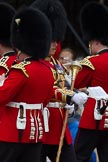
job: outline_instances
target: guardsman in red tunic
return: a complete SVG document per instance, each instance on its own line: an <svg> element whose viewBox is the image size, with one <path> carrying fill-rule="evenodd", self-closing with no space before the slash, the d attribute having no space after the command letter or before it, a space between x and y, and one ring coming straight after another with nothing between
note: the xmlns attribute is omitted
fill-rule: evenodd
<svg viewBox="0 0 108 162"><path fill-rule="evenodd" d="M5 79L6 75L7 75L10 68L16 58L16 53L12 48L10 41L10 28L13 16L14 16L15 12L14 8L10 5L9 5L6 3L1 2L0 5L0 85L1 87ZM2 114L2 113L1 111L0 114L0 118Z"/></svg>
<svg viewBox="0 0 108 162"><path fill-rule="evenodd" d="M50 46L52 38L51 26L47 18L41 11L34 9L28 8L24 8L15 14L12 22L11 29L11 39L12 45L18 52L17 63L12 66L8 75L3 84L0 88L0 113L2 110L2 115L0 118L0 161L12 162L16 161L17 162L32 162L37 161L35 162L40 162L40 155L43 138L44 129L42 113L43 109L49 101L52 93L54 81L50 67L42 60L47 56Z"/></svg>
<svg viewBox="0 0 108 162"><path fill-rule="evenodd" d="M15 12L14 8L10 5L6 3L2 3L4 2L0 3L0 23L1 21L0 26L0 74L1 76L4 72L4 74L8 72L11 66L16 58L15 52L12 48L10 42L10 28L12 19L15 13Z"/></svg>
<svg viewBox="0 0 108 162"><path fill-rule="evenodd" d="M64 75L67 70L61 65L59 61L54 58L53 55L55 54L57 46L57 43L62 41L63 40L66 28L66 15L65 10L61 3L59 1L55 0L46 0L40 1L42 0L36 0L32 5L32 7L37 8L38 8L46 14L49 19L52 26L52 32L53 34L51 46L49 53L49 56L45 59L47 64L50 64L52 68L52 72L54 77L54 85L53 89L54 93L50 101L44 111L45 119L49 123L45 124L45 131L46 131L45 135L45 139L42 152L42 157L41 162L47 161L46 160L46 156L48 156L52 162L55 162L56 157L59 143L65 115L65 109L64 107L67 102L70 103L70 101L69 101L72 97L74 93L75 92L66 89L65 83L65 79ZM68 126L66 128L64 141L63 143L63 147L60 158L60 162L68 162L66 161L76 162L75 154L73 148L72 143L72 139Z"/></svg>
<svg viewBox="0 0 108 162"><path fill-rule="evenodd" d="M81 25L82 33L86 42L88 42L92 56L84 58L81 62L81 63L83 67L76 77L75 88L92 87L94 87L99 86L103 88L106 93L108 93L108 77L107 73L108 69L108 9L105 5L99 4L95 2L91 3L87 4L84 7L81 11L81 15L80 20ZM94 148L97 148L97 150L99 158L99 162L107 162L108 160L108 139L107 141L108 133L108 111L107 107L105 111L102 115L99 111L97 115L96 114L97 110L101 109L101 107L107 106L106 101L102 100L97 100L93 98L91 96L86 103L84 107L84 110L81 119L80 118L79 128L75 143L75 149L77 157L78 162L85 162L89 161L89 159Z"/></svg>

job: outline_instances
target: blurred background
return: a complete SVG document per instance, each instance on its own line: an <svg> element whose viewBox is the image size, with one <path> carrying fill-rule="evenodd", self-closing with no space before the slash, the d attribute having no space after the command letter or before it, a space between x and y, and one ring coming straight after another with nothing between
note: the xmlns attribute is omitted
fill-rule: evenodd
<svg viewBox="0 0 108 162"><path fill-rule="evenodd" d="M88 2L88 0L60 0L65 8L67 13L68 21L69 24L68 25L64 41L62 43L62 47L64 48L66 47L71 48L75 51L75 55L78 57L84 57L88 55L89 55L88 52L88 48L84 43L81 37L82 37L81 35L79 23L79 12L81 8L84 4ZM19 9L21 7L25 5L29 6L31 3L35 1L36 0L0 0L0 2L6 2L12 5L15 9ZM108 0L91 0L94 1L101 3L105 3L103 4L108 5Z"/></svg>

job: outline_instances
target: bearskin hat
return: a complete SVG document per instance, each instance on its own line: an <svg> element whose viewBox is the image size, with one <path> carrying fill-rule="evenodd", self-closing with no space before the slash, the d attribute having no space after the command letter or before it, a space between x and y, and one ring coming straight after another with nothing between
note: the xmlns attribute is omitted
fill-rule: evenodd
<svg viewBox="0 0 108 162"><path fill-rule="evenodd" d="M95 2L90 2L83 6L82 10L81 8L80 17L80 21L81 29L83 37L83 38L86 42L87 43L91 40L98 40L104 45L108 45L108 9L105 5Z"/></svg>
<svg viewBox="0 0 108 162"><path fill-rule="evenodd" d="M13 19L11 29L11 41L14 49L15 48L16 48L29 55L36 59L43 58L44 58L48 55L52 38L52 32L50 23L48 19L45 15L45 14L38 10L39 9L34 9L25 7L16 13Z"/></svg>
<svg viewBox="0 0 108 162"><path fill-rule="evenodd" d="M59 42L63 41L66 29L67 24L66 23L66 13L64 8L60 1L56 0L38 0L34 1L34 3L32 3L31 7L36 8L37 8L43 12L44 12L46 16L47 16L50 21L52 28L52 40L58 42Z"/></svg>
<svg viewBox="0 0 108 162"><path fill-rule="evenodd" d="M10 5L4 2L1 2L0 5L0 43L6 46L11 46L10 43L10 30L12 19L15 13L15 9Z"/></svg>

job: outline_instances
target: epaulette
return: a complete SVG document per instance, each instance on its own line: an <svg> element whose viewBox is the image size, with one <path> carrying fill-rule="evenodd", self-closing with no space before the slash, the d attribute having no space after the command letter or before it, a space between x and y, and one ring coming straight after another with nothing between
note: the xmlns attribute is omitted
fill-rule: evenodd
<svg viewBox="0 0 108 162"><path fill-rule="evenodd" d="M31 63L30 61L24 61L22 62L21 62L12 66L11 68L19 69L23 71L23 73L27 76L25 77L29 77L29 76L26 71L25 66Z"/></svg>
<svg viewBox="0 0 108 162"><path fill-rule="evenodd" d="M3 67L8 71L9 69L6 63L9 58L8 56L3 56L0 60L0 66Z"/></svg>
<svg viewBox="0 0 108 162"><path fill-rule="evenodd" d="M89 59L90 58L97 56L98 55L95 55L86 57L82 60L80 62L81 65L87 66L93 70L95 70L95 68Z"/></svg>

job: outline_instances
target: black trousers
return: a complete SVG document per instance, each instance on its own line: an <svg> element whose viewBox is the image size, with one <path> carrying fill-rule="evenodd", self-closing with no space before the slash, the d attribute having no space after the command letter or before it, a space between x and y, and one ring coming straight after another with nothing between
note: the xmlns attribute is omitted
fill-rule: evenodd
<svg viewBox="0 0 108 162"><path fill-rule="evenodd" d="M42 144L40 143L35 143L37 144L32 143L28 144L15 143L1 142L0 143L0 162L40 162L40 156Z"/></svg>
<svg viewBox="0 0 108 162"><path fill-rule="evenodd" d="M83 129L79 128L76 137L74 145L75 150L77 159L78 162L89 162L91 155L94 149L97 148L98 158L99 156L99 162L108 162L108 130L103 131L97 130Z"/></svg>
<svg viewBox="0 0 108 162"><path fill-rule="evenodd" d="M46 156L48 156L48 158L52 161L50 162L55 162L56 160L57 153L58 149L58 145L45 145L45 143L42 147L41 158L41 162L46 162ZM75 153L73 147L73 145L68 145L65 143L64 142L62 149L60 157L60 162L76 162L76 158Z"/></svg>

